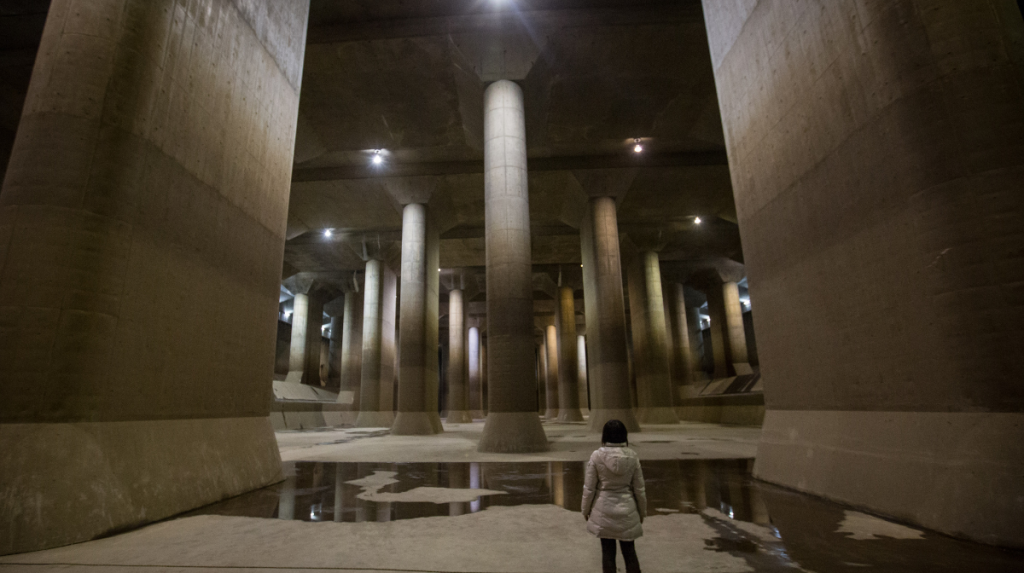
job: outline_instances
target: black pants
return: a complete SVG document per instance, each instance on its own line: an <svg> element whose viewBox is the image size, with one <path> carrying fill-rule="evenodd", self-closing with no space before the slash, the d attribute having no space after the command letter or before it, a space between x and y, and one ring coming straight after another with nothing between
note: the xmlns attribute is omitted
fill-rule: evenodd
<svg viewBox="0 0 1024 573"><path fill-rule="evenodd" d="M602 563L603 573L616 573L616 540L612 539L601 538L602 556ZM640 573L640 568L633 541L619 541L626 567L626 573Z"/></svg>

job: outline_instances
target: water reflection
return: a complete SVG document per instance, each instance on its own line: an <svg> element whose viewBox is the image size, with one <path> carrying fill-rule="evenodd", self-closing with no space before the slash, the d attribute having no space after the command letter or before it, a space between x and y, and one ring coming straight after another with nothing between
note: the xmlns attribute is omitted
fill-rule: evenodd
<svg viewBox="0 0 1024 573"><path fill-rule="evenodd" d="M924 532L921 539L907 540L882 537L862 542L839 530L851 510L830 502L757 482L751 478L753 459L712 460L643 461L650 514L701 513L699 519L715 533L704 540L705 550L727 552L744 559L752 571L786 572L802 566L803 570L853 572L869 567L877 573L904 573L922 571L999 573L1024 570L1024 554L976 545ZM552 504L574 511L580 510L585 462L431 463L345 463L299 462L285 464L285 482L188 513L339 522L389 521L422 517L457 516L477 512L492 506ZM376 502L359 497L373 492L395 494L409 493L417 488L470 489L488 493L470 501L435 503L427 501ZM470 499L459 495L436 495L435 499Z"/></svg>
<svg viewBox="0 0 1024 573"><path fill-rule="evenodd" d="M387 463L290 462L284 464L285 482L200 509L192 513L262 517L308 521L377 522L436 516L455 516L477 512L495 505L551 504L578 512L581 502L586 462ZM668 460L642 462L647 486L649 513L698 513L706 508L714 508L735 519L768 524L768 513L761 494L750 478L753 460ZM382 486L376 491L396 494L422 487L497 490L505 495L485 495L468 502L433 503L428 501L382 502L359 499L365 488L350 482L372 476L377 472L394 472L397 482Z"/></svg>

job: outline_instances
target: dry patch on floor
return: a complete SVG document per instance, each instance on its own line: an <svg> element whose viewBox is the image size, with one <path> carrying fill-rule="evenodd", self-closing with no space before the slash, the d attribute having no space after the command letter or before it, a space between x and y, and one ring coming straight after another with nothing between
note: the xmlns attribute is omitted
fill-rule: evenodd
<svg viewBox="0 0 1024 573"><path fill-rule="evenodd" d="M385 428L328 428L309 431L284 431L276 433L283 461L371 462L508 462L586 461L600 443L600 434L588 431L586 423L544 424L551 448L548 452L516 455L483 453L475 451L484 425L482 421L469 424L445 424L445 433L431 436L391 436ZM684 422L677 425L660 425L644 426L643 431L630 435L630 442L644 460L688 459L730 459L755 457L760 428Z"/></svg>

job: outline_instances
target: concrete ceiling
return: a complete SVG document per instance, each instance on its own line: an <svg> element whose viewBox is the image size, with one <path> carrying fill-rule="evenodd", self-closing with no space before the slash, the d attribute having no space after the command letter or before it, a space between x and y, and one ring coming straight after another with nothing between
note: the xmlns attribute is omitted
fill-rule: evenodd
<svg viewBox="0 0 1024 573"><path fill-rule="evenodd" d="M580 265L579 222L585 211L589 173L599 169L630 170L632 181L617 198L622 239L637 248L658 250L674 275L685 275L727 260L742 260L720 118L700 2L641 0L312 0L302 91L285 261L299 271L327 273L362 269L364 241L396 258L401 226L401 202L388 192L384 178L427 177L437 180L431 209L443 212L441 264L444 269L484 266L483 216L482 94L487 82L503 77L515 80L523 88L526 108L534 266ZM375 150L381 148L384 164L376 168L370 161ZM642 155L631 152L636 137L645 147Z"/></svg>
<svg viewBox="0 0 1024 573"><path fill-rule="evenodd" d="M363 269L365 256L382 257L397 270L400 256L401 202L385 185L385 178L434 178L431 208L442 213L441 266L447 270L470 269L481 278L485 252L483 219L482 92L488 81L501 77L513 79L523 88L526 102L533 259L537 273L580 265L579 225L586 208L587 190L598 170L622 170L628 182L618 194L620 230L626 249L658 249L665 273L675 281L742 258L718 107L699 0L313 0L311 5L283 275L316 274L339 290L348 282L335 279ZM6 167L48 8L49 0L0 0L0 166ZM376 168L369 163L375 149L383 149L384 164ZM646 147L640 155L631 152L635 137Z"/></svg>

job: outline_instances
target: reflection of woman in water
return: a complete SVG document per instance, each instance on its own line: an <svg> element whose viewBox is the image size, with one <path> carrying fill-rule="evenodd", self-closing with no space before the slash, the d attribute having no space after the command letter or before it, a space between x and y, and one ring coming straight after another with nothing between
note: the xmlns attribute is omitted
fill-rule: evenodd
<svg viewBox="0 0 1024 573"><path fill-rule="evenodd" d="M600 538L602 549L602 561L603 573L615 573L616 540L619 540L627 573L641 573L633 541L643 534L642 523L646 515L646 499L644 482L638 457L635 451L628 447L627 430L620 420L609 420L603 428L602 446L592 454L587 466L582 499L582 514L588 522L587 530Z"/></svg>

